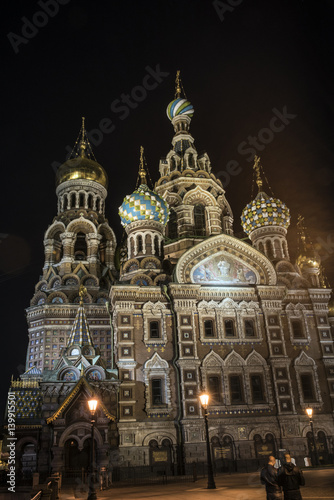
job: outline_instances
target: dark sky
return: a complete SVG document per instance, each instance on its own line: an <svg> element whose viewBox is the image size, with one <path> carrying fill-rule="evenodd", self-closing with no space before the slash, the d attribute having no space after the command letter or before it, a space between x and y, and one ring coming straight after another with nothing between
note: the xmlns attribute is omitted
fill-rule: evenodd
<svg viewBox="0 0 334 500"><path fill-rule="evenodd" d="M24 309L28 306L43 266L43 234L56 215L55 164L65 161L66 145L73 146L80 128L82 115L86 117L87 130L99 129L107 118L113 123L113 132L93 134L95 156L108 172L109 182L106 216L120 241L121 229L117 212L124 196L135 188L140 145L145 146L145 154L153 181L157 180L159 159L168 153L173 131L164 109L173 97L176 70L180 69L184 88L195 109L191 129L198 152L206 150L211 158L213 170L223 182L235 217L235 231L240 232L240 211L250 201L252 180L249 141L257 138L256 147L275 195L286 202L293 216L288 238L292 257L295 252L295 226L298 213L303 213L312 238L322 256L330 281L334 283L334 242L333 211L334 151L333 128L334 118L333 75L334 45L332 37L333 9L326 0L229 0L218 2L193 0L163 1L112 1L64 0L55 7L56 1L26 1L4 2L2 6L2 137L0 266L1 322L1 401L4 402L11 374L17 377L24 365L27 343L27 329ZM139 87L145 82L154 83L147 75L158 68L160 72L158 84L143 94ZM116 101L131 93L139 98L121 112ZM225 168L232 160L238 164L229 180ZM284 123L272 119L279 114L285 115ZM273 132L267 129L274 124L281 130ZM50 14L41 15L43 3Z"/></svg>

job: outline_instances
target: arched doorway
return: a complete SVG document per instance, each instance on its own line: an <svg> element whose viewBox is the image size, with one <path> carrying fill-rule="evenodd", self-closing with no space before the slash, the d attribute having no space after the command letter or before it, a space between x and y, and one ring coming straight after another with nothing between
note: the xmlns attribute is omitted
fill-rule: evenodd
<svg viewBox="0 0 334 500"><path fill-rule="evenodd" d="M323 431L318 431L315 437L317 451L320 464L326 464L330 462L326 436ZM306 436L307 437L309 454L313 465L317 464L316 463L315 455L314 450L314 446L312 432L309 431Z"/></svg>
<svg viewBox="0 0 334 500"><path fill-rule="evenodd" d="M65 451L65 473L68 477L77 475L80 476L83 472L86 473L89 471L91 459L91 441L89 438L84 441L83 447L80 451L78 443L76 439L68 439L65 443L64 449ZM96 463L97 448L97 444L95 440L95 462Z"/></svg>
<svg viewBox="0 0 334 500"><path fill-rule="evenodd" d="M235 469L234 443L232 437L228 435L222 436L224 437L213 436L211 440L213 460L214 466L217 471L222 472L230 472Z"/></svg>
<svg viewBox="0 0 334 500"><path fill-rule="evenodd" d="M256 458L262 463L267 463L267 459L269 455L277 456L276 453L276 446L274 434L268 433L263 440L261 436L257 433L254 437L254 445Z"/></svg>
<svg viewBox="0 0 334 500"><path fill-rule="evenodd" d="M162 440L160 447L155 439L149 442L150 465L151 465L153 469L159 473L172 474L173 472L172 447L171 441L167 438Z"/></svg>

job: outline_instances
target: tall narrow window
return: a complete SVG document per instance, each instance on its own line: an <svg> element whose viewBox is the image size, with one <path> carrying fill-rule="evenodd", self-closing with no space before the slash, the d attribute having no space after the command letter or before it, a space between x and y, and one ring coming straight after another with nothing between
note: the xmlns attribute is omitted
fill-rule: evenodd
<svg viewBox="0 0 334 500"><path fill-rule="evenodd" d="M160 338L159 323L156 321L151 321L150 324L150 337L153 338Z"/></svg>
<svg viewBox="0 0 334 500"><path fill-rule="evenodd" d="M248 337L253 337L255 336L254 321L252 320L245 320L245 336Z"/></svg>
<svg viewBox="0 0 334 500"><path fill-rule="evenodd" d="M259 375L254 375L252 376L251 377L251 386L253 403L259 402L263 402L264 400L262 377Z"/></svg>
<svg viewBox="0 0 334 500"><path fill-rule="evenodd" d="M176 239L178 235L177 226L177 215L174 209L170 209L169 219L167 227L167 234L168 238L172 239Z"/></svg>
<svg viewBox="0 0 334 500"><path fill-rule="evenodd" d="M304 401L314 401L315 399L315 395L313 383L313 378L311 374L302 374L300 377L302 387L303 397Z"/></svg>
<svg viewBox="0 0 334 500"><path fill-rule="evenodd" d="M202 204L198 204L194 206L194 235L199 236L205 236L206 234L206 229L205 212L205 208Z"/></svg>
<svg viewBox="0 0 334 500"><path fill-rule="evenodd" d="M154 405L158 405L163 403L162 390L162 380L160 379L153 379L151 380L152 400L152 404Z"/></svg>
<svg viewBox="0 0 334 500"><path fill-rule="evenodd" d="M141 253L143 250L143 240L141 235L138 235L137 240L137 253Z"/></svg>
<svg viewBox="0 0 334 500"><path fill-rule="evenodd" d="M293 333L293 337L296 338L304 338L304 334L301 321L297 320L292 320L291 323Z"/></svg>
<svg viewBox="0 0 334 500"><path fill-rule="evenodd" d="M230 376L230 394L231 402L232 404L241 403L243 402L243 396L241 380L241 376L237 375L233 376Z"/></svg>
<svg viewBox="0 0 334 500"><path fill-rule="evenodd" d="M218 376L209 376L208 379L208 391L210 395L210 401L213 403L217 403L221 401L221 399L220 380Z"/></svg>
<svg viewBox="0 0 334 500"><path fill-rule="evenodd" d="M224 325L225 323L225 336L228 337L234 337L235 335L234 323L233 320L225 320Z"/></svg>
<svg viewBox="0 0 334 500"><path fill-rule="evenodd" d="M204 323L204 333L205 337L214 337L214 333L213 322L212 320L205 320Z"/></svg>

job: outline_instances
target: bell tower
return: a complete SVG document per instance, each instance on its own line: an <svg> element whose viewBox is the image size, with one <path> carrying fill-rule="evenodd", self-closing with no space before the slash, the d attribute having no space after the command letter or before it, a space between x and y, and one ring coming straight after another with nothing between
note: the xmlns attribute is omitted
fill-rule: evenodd
<svg viewBox="0 0 334 500"><path fill-rule="evenodd" d="M62 351L66 346L72 324L80 302L79 287L83 286L88 290L84 298L88 320L95 326L94 344L99 347L106 358L111 351L110 330L110 320L106 305L111 284L114 280L114 257L116 246L116 238L105 217L105 201L107 197L108 176L105 170L95 159L85 128L84 119L82 119L82 126L69 159L60 166L56 175L57 215L45 233L44 240L45 259L42 276L36 285L34 294L27 312L29 331L29 344L26 363L26 368L37 366L41 371L53 368Z"/></svg>
<svg viewBox="0 0 334 500"><path fill-rule="evenodd" d="M175 97L167 107L167 115L173 126L175 135L172 140L172 148L164 159L159 162L160 178L155 186L156 192L166 200L170 209L170 215L166 230L165 254L175 261L190 247L207 237L224 233L233 235L233 215L229 204L226 199L224 190L221 181L212 173L210 160L207 153L198 154L194 144L194 139L190 132L190 126L194 111L193 105L187 100L178 71L176 76Z"/></svg>

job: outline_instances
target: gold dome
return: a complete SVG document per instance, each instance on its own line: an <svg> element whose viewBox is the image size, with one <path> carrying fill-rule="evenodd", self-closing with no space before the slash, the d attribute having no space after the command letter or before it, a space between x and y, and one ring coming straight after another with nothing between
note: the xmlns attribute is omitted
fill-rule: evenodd
<svg viewBox="0 0 334 500"><path fill-rule="evenodd" d="M94 181L102 185L107 189L108 183L108 178L107 174L102 166L96 162L86 157L78 156L68 160L63 164L59 168L56 175L56 186L58 186L62 183L70 180L83 179Z"/></svg>
<svg viewBox="0 0 334 500"><path fill-rule="evenodd" d="M319 269L321 264L321 259L319 255L318 255L310 244L306 244L304 247L303 251L299 254L296 260L297 265L301 268L301 269L306 267L308 268Z"/></svg>

